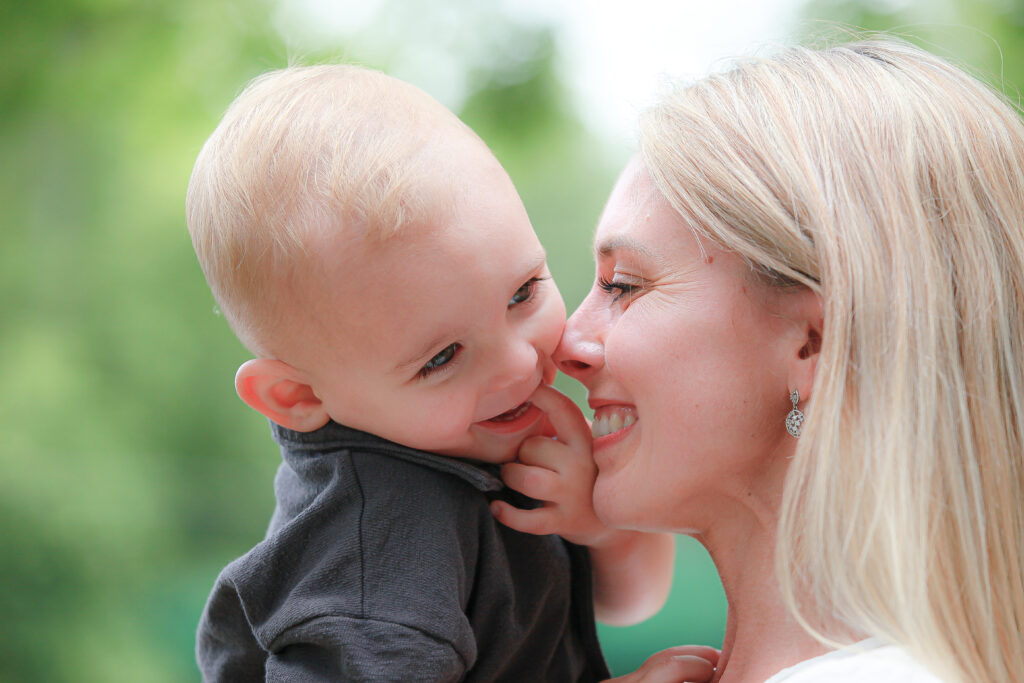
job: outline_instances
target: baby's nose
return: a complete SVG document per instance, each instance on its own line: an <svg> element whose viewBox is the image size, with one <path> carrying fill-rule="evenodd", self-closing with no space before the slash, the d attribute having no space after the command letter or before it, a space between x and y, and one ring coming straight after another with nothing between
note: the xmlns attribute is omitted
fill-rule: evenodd
<svg viewBox="0 0 1024 683"><path fill-rule="evenodd" d="M522 382L535 376L537 372L539 355L535 347L528 343L520 342L507 345L499 362L491 384L491 391L500 391L508 387Z"/></svg>

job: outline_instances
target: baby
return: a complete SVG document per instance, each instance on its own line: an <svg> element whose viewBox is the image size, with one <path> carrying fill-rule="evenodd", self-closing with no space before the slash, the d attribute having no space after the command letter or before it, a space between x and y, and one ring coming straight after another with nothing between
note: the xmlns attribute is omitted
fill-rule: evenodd
<svg viewBox="0 0 1024 683"><path fill-rule="evenodd" d="M594 515L590 498L594 472L589 428L573 402L548 386L556 373L551 358L562 331L566 311L521 201L506 173L482 141L454 115L420 90L380 73L352 66L295 67L263 75L236 99L199 154L188 189L187 216L194 247L218 305L237 336L256 357L240 366L234 383L241 399L268 418L284 458L275 480L276 508L265 539L220 572L199 624L197 658L205 680L590 681L608 678L593 619L630 624L661 608L671 580L672 537L608 530Z"/></svg>

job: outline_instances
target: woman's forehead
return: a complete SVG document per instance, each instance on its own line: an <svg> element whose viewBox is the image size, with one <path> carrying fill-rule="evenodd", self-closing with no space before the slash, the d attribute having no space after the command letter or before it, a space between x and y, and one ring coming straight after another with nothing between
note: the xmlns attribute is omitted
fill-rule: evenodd
<svg viewBox="0 0 1024 683"><path fill-rule="evenodd" d="M629 231L632 225L660 209L662 203L667 205L644 166L635 156L627 165L619 177L610 195L597 227L594 240L595 251L599 251L598 247L602 242L610 239L613 235Z"/></svg>

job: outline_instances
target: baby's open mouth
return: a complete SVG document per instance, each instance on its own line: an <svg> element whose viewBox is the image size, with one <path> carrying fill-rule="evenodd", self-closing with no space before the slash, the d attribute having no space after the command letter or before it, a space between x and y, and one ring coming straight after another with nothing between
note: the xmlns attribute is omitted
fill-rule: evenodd
<svg viewBox="0 0 1024 683"><path fill-rule="evenodd" d="M519 434L533 427L543 415L539 408L529 402L525 402L496 416L477 422L476 426L484 429L494 434L506 435Z"/></svg>
<svg viewBox="0 0 1024 683"><path fill-rule="evenodd" d="M489 422L510 422L515 420L524 415L532 405L530 402L525 402L501 414L486 420Z"/></svg>
<svg viewBox="0 0 1024 683"><path fill-rule="evenodd" d="M593 438L603 437L629 427L637 422L638 418L634 408L620 405L602 407L595 410L594 418L591 425L591 429Z"/></svg>

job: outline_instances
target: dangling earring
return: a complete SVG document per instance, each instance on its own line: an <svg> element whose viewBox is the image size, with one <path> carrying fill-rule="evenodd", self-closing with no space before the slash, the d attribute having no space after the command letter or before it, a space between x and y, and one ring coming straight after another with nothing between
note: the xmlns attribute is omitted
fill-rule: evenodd
<svg viewBox="0 0 1024 683"><path fill-rule="evenodd" d="M786 431L795 438L799 438L801 434L801 430L804 419L804 413L800 411L797 407L799 400L799 393L795 388L790 395L790 399L792 403L792 409L787 415L785 421Z"/></svg>

